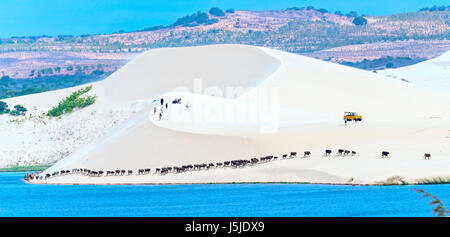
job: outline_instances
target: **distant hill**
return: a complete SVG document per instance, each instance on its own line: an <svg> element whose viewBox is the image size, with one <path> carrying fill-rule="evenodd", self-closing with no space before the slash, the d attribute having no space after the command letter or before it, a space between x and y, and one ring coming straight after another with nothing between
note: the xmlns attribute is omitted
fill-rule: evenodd
<svg viewBox="0 0 450 237"><path fill-rule="evenodd" d="M450 49L450 7L433 6L414 12L382 16L361 15L356 12L342 13L338 11L333 13L326 10L312 7L294 7L282 10L247 11L213 8L208 12L197 12L180 18L170 25L150 26L144 29L128 32L121 30L112 34L74 36L70 35L15 37L0 40L0 76L8 76L13 79L23 79L49 76L59 76L74 75L72 68L81 68L80 73L91 74L98 63L103 65L102 71L110 73L121 67L134 54L154 48L190 46L216 44L242 44L262 46L300 54L368 70L376 70L413 64L428 59L436 57ZM23 52L28 52L27 63L23 63ZM58 68L62 69L57 73Z"/></svg>
<svg viewBox="0 0 450 237"><path fill-rule="evenodd" d="M68 35L52 37L47 36L19 37L1 40L0 51L51 50L76 51L115 52L133 52L158 47L173 47L225 43L232 43L247 44L270 47L296 53L308 52L348 45L379 42L391 42L409 40L445 40L450 38L450 10L434 11L423 11L383 16L360 16L355 12L344 15L340 12L330 13L324 9L304 8L290 8L286 10L247 11L234 10L220 15L214 15L210 13L198 12L181 18L169 26L157 26L134 32L127 32L103 35L90 35L72 36ZM354 22L356 18L364 18L367 22L361 25Z"/></svg>

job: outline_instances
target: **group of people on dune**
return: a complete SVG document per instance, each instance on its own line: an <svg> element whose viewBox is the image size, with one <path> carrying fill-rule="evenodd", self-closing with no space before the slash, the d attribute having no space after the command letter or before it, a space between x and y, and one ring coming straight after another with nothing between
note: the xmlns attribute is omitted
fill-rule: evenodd
<svg viewBox="0 0 450 237"><path fill-rule="evenodd" d="M161 121L164 114L163 112L165 108L167 111L169 106L167 102L165 102L164 98L162 98L158 101L160 102L159 115L159 121L160 119ZM181 104L181 98L177 98L172 101L172 104ZM157 113L157 106L155 106L153 110L155 116ZM187 103L185 107L188 111L190 107L190 103Z"/></svg>
<svg viewBox="0 0 450 237"><path fill-rule="evenodd" d="M161 120L163 115L164 108L164 106L166 110L168 109L168 105L167 101L164 105L164 98L161 98L160 101L159 117L159 120ZM155 105L154 110L154 114L155 116L157 112L157 108Z"/></svg>

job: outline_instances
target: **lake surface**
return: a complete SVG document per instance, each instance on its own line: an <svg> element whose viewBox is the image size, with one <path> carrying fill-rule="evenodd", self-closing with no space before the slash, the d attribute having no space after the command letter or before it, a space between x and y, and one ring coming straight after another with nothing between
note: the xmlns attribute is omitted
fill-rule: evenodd
<svg viewBox="0 0 450 237"><path fill-rule="evenodd" d="M248 216L252 217L279 216L427 216L433 216L432 207L428 204L431 200L423 198L411 189L420 188L439 197L444 204L450 204L450 185L379 186L346 186L302 184L238 184L174 185L37 185L24 183L23 179L25 173L0 173L0 216L50 216L54 217L65 216L176 216Z"/></svg>

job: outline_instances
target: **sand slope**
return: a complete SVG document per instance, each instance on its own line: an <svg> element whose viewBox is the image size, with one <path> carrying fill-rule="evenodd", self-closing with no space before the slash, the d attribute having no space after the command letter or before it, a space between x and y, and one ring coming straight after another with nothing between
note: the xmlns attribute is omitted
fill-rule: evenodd
<svg viewBox="0 0 450 237"><path fill-rule="evenodd" d="M98 96L98 100L94 105L69 115L65 115L60 119L45 120L45 123L32 119L27 119L19 125L10 121L17 118L6 115L0 116L0 168L15 165L32 165L38 163L49 163L58 161L77 150L97 140L128 119L137 112L147 108L147 103L150 99L177 87L185 87L189 90L197 89L203 92L207 88L213 86L220 89L230 86L240 85L244 88L257 85L261 79L266 77L278 67L279 61L256 48L235 45L229 46L225 45L220 47L209 46L199 48L155 49L142 54L105 80L93 84L93 89L89 94ZM37 117L58 104L60 100L86 85L76 87L13 98L4 100L12 107L16 104L21 104L30 110L27 114ZM196 84L194 79L199 80L201 84ZM246 62L254 62L247 66ZM239 57L234 56L239 52Z"/></svg>
<svg viewBox="0 0 450 237"><path fill-rule="evenodd" d="M137 100L142 99L147 100L180 87L188 88L191 92L198 89L197 93L204 93L206 88L213 87L217 87L224 90L227 87L241 87L246 88L256 86L276 69L280 64L278 60L258 48L238 45L223 45L219 46L213 46L178 48L167 48L151 50L140 55L101 83L105 87L106 97L110 100L118 101L131 100ZM200 79L201 83L198 88L194 88L195 79Z"/></svg>
<svg viewBox="0 0 450 237"><path fill-rule="evenodd" d="M380 74L388 76L397 79L402 80L406 80L413 84L432 90L442 93L450 93L450 50L442 55L436 58L429 60L410 66L393 69L379 71Z"/></svg>
<svg viewBox="0 0 450 237"><path fill-rule="evenodd" d="M350 67L309 58L280 51L264 49L268 53L281 61L281 65L278 70L253 91L242 97L244 99L254 96L253 94L259 90L269 90L273 87L279 91L279 99L275 102L281 105L317 111L328 111L336 114L336 119L340 119L343 111L356 111L370 121L385 120L390 121L398 119L404 120L414 117L438 117L449 113L447 96L434 95L413 84L381 76L374 73ZM442 109L447 105L447 109Z"/></svg>
<svg viewBox="0 0 450 237"><path fill-rule="evenodd" d="M450 127L450 96L445 94L434 94L415 85L370 72L270 49L238 45L214 45L210 46L152 50L138 57L108 78L94 86L104 102L109 104L140 103L141 109L100 139L79 149L43 173L51 173L61 169L84 168L99 170L152 168L216 162L272 155L280 156L285 153L311 151L311 157L276 161L241 169L217 169L179 174L111 177L92 177L70 175L39 181L45 183L183 183L281 181L293 182L340 183L373 183L399 174L412 183L419 178L450 175L450 139L447 134ZM324 149L354 149L358 154L353 157L323 157ZM343 125L343 111L355 111L363 116L363 123ZM156 100L162 97L170 102L175 98L182 98L182 103L163 110L162 121L158 117L160 109ZM239 93L227 98L219 97L227 88L240 88ZM226 116L233 113L239 115L246 114L240 121ZM387 160L379 158L385 149L392 154ZM422 155L426 152L432 153L432 159L425 161ZM195 79L201 79L202 85L200 89L195 86ZM188 91L181 92L172 90L184 86ZM102 111L102 102L93 107ZM158 112L153 115L154 107Z"/></svg>

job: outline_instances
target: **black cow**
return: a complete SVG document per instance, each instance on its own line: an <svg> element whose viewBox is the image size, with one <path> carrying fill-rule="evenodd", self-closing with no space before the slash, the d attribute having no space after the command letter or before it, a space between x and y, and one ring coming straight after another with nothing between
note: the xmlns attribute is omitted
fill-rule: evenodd
<svg viewBox="0 0 450 237"><path fill-rule="evenodd" d="M252 164L254 165L258 163L259 162L258 158L252 158L251 161Z"/></svg>

